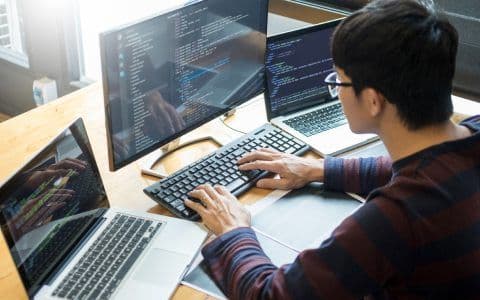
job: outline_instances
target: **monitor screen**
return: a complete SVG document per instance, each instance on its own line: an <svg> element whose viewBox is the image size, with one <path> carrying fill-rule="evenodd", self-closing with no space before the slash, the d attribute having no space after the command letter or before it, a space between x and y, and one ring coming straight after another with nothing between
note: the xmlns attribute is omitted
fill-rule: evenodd
<svg viewBox="0 0 480 300"><path fill-rule="evenodd" d="M20 275L30 296L36 291L84 235L103 210L109 206L105 192L81 118L64 131L12 177L0 188L0 226Z"/></svg>
<svg viewBox="0 0 480 300"><path fill-rule="evenodd" d="M332 100L324 80L333 70L333 59L330 52L330 40L336 26L340 21L337 20L277 35L268 38L267 42L266 59L267 107L269 118L275 117Z"/></svg>
<svg viewBox="0 0 480 300"><path fill-rule="evenodd" d="M264 65L268 0L204 0L103 33L100 37L106 118L109 146L110 168L115 170L173 140L241 104L262 92L264 88Z"/></svg>

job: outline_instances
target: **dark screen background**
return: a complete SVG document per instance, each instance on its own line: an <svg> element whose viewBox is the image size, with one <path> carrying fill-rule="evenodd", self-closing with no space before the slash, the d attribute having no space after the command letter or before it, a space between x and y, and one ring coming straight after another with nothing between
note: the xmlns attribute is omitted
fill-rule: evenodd
<svg viewBox="0 0 480 300"><path fill-rule="evenodd" d="M271 116L276 116L293 111L322 103L331 100L326 84L324 82L325 77L333 71L333 60L330 53L330 39L335 27L332 26L328 28L321 28L317 30L313 30L300 35L289 34L282 38L273 38L267 43L266 66L266 74Z"/></svg>

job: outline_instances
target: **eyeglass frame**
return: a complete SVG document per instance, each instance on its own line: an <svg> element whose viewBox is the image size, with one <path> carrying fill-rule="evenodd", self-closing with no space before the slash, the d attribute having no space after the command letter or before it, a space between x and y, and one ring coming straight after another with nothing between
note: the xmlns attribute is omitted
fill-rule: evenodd
<svg viewBox="0 0 480 300"><path fill-rule="evenodd" d="M335 75L336 78L338 78L338 74L337 72L333 72L326 76L326 77L324 80L324 84L325 82L328 86L329 92L332 97L332 98L336 98L338 95L338 87L352 87L354 83L340 82L330 80L330 77L332 77Z"/></svg>

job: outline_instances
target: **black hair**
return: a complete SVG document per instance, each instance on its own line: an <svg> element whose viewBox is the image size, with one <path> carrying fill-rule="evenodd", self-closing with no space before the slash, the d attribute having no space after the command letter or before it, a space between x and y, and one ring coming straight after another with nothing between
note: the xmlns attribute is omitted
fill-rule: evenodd
<svg viewBox="0 0 480 300"><path fill-rule="evenodd" d="M366 87L374 88L382 94L388 101L396 106L400 118L409 129L413 130L444 122L453 114L453 108L451 98L452 86L458 42L458 33L442 13L437 12L431 3L412 0L374 0L342 21L337 28L332 38L332 54L335 65L344 70L345 74L351 78L354 90L357 95Z"/></svg>

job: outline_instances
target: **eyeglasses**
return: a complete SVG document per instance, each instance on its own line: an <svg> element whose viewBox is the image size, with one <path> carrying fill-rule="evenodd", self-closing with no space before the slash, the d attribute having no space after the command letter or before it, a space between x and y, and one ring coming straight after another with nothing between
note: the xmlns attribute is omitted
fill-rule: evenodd
<svg viewBox="0 0 480 300"><path fill-rule="evenodd" d="M329 92L332 98L334 98L338 97L338 91L339 87L350 87L354 85L351 83L343 83L339 80L337 72L333 72L326 77L324 81L328 86Z"/></svg>

